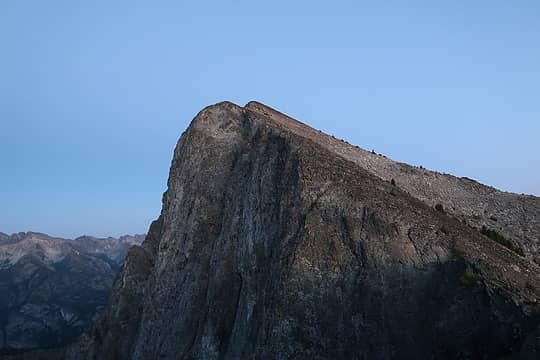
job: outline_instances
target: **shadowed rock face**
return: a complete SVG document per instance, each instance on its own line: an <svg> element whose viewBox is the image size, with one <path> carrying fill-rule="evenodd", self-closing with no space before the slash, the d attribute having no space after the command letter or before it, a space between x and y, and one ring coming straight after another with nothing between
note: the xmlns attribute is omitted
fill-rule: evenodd
<svg viewBox="0 0 540 360"><path fill-rule="evenodd" d="M257 102L241 107L225 102L207 108L200 112L177 143L160 217L153 223L143 245L131 249L116 282L105 314L95 327L67 348L56 351L53 356L71 359L205 359L273 358L324 359L344 358L367 359L454 359L539 358L538 301L540 297L539 268L529 259L517 255L456 218L467 211L442 212L410 189L420 185L395 186L377 173L377 163L357 149L318 132ZM539 200L531 197L532 207L538 208ZM527 231L538 234L534 223Z"/></svg>

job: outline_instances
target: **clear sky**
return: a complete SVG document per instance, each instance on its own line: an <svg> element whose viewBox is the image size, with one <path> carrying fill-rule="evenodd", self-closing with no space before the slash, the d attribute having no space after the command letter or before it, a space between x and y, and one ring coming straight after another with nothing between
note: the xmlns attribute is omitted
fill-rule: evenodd
<svg viewBox="0 0 540 360"><path fill-rule="evenodd" d="M540 195L540 1L264 1L41 1L1 0L0 13L0 232L36 231L69 237L85 234L101 236L146 232L150 221L158 216L174 145L194 115L206 105L228 99L241 105L251 100L261 101L324 131L397 160L474 179L507 191Z"/></svg>

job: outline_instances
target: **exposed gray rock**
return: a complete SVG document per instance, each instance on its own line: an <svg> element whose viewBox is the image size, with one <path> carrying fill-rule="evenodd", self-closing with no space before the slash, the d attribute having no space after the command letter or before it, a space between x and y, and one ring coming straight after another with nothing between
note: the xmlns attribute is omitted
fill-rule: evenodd
<svg viewBox="0 0 540 360"><path fill-rule="evenodd" d="M50 354L28 353L24 358L49 355L69 359L454 359L537 359L540 353L539 330L540 268L531 260L537 256L539 199L502 193L474 182L420 170L373 155L310 128L257 102L242 107L226 102L206 108L197 115L176 146L160 217L153 223L144 244L132 247L116 280L107 309L95 327L66 348ZM503 233L527 249L526 259L484 236L472 226L483 223L495 215ZM440 203L446 211L435 210L434 205ZM522 208L505 208L519 204Z"/></svg>
<svg viewBox="0 0 540 360"><path fill-rule="evenodd" d="M82 236L75 239L73 244L79 251L98 256L102 255L112 260L117 264L121 264L131 246L134 245L139 245L144 241L145 235L124 235L117 238L110 237L106 238L98 238L90 236Z"/></svg>
<svg viewBox="0 0 540 360"><path fill-rule="evenodd" d="M130 246L142 243L144 236L140 235L102 239L86 237L80 238L75 241L52 237L42 233L27 232L0 236L0 351L57 346L65 343L78 335L89 326L105 306L115 276Z"/></svg>

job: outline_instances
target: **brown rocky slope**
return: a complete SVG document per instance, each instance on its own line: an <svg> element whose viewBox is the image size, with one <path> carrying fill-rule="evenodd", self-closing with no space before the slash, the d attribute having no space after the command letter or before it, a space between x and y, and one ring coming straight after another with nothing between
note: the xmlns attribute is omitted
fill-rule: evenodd
<svg viewBox="0 0 540 360"><path fill-rule="evenodd" d="M132 248L114 285L106 313L94 328L67 348L53 352L67 359L268 359L456 359L538 359L540 352L539 331L540 270L533 260L538 258L538 224L539 198L506 194L473 182L399 164L357 148L319 132L254 101L243 107L226 102L205 108L195 118L176 146L161 215L152 225L143 246ZM496 218L500 232L525 251L523 257L478 232L477 226L488 223L490 217Z"/></svg>

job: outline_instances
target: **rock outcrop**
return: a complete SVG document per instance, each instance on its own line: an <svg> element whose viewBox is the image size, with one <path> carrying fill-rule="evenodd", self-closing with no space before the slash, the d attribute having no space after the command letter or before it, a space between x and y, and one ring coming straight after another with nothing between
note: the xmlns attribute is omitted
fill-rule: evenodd
<svg viewBox="0 0 540 360"><path fill-rule="evenodd" d="M540 355L540 270L534 260L538 259L540 199L509 194L466 180L400 164L330 137L254 101L242 107L226 102L201 110L180 139L175 150L161 215L152 225L144 243L131 249L114 284L107 309L97 325L67 348L55 352L53 356L71 359L515 359L537 359ZM523 257L482 234L477 227L496 221L497 229L525 252Z"/></svg>
<svg viewBox="0 0 540 360"><path fill-rule="evenodd" d="M142 242L144 235L124 236L118 239L113 238L99 239L86 236L73 240L52 237L41 233L28 232L10 235L0 234L0 351L5 353L17 350L57 346L71 340L89 327L97 316L102 312L111 289L114 278L130 246Z"/></svg>

